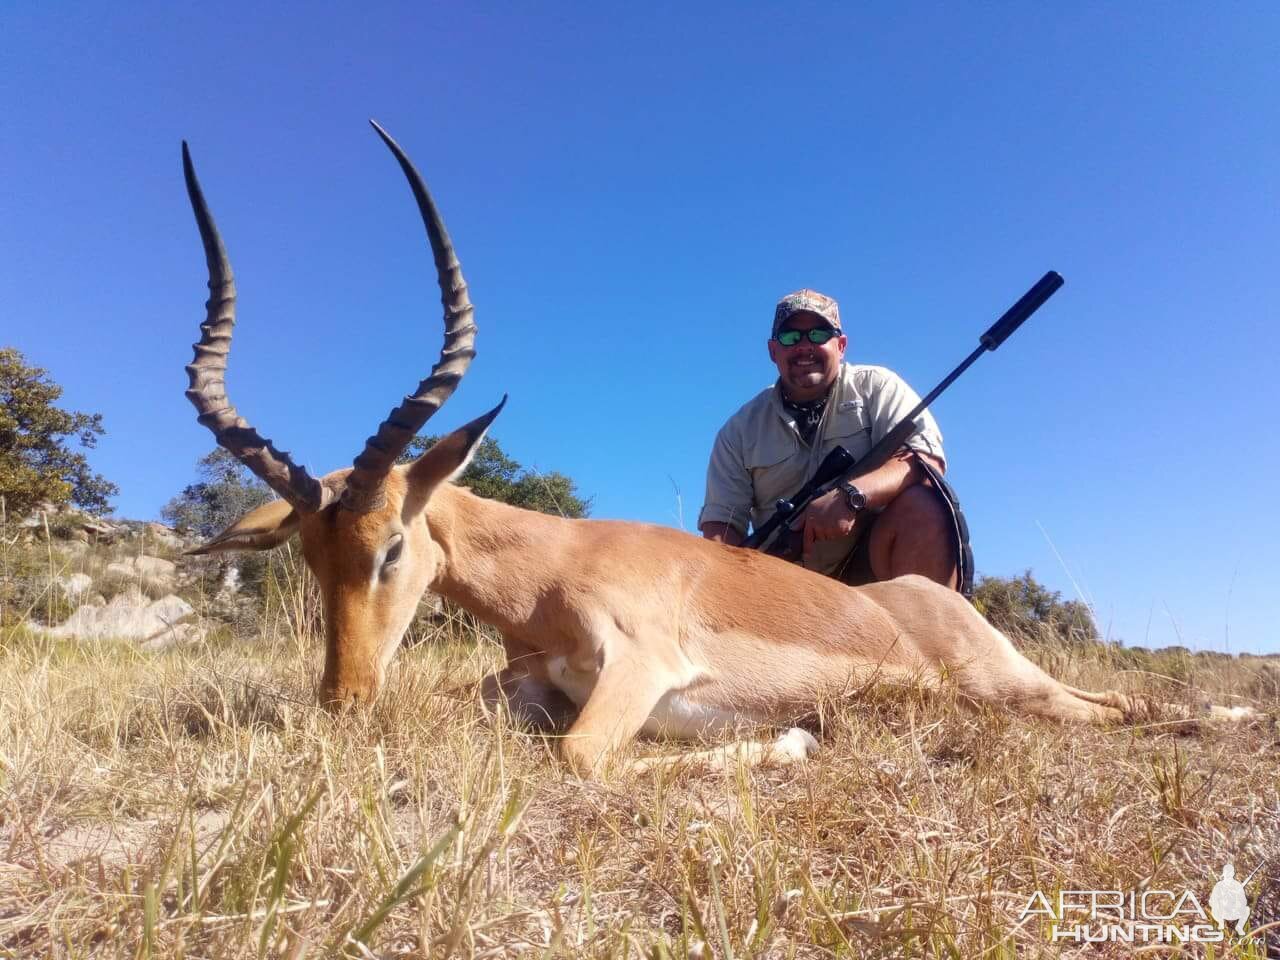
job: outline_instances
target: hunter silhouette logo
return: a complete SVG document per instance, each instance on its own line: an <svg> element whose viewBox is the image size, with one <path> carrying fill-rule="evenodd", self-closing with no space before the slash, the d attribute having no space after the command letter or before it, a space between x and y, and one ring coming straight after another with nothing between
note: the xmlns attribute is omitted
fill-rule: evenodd
<svg viewBox="0 0 1280 960"><path fill-rule="evenodd" d="M1226 924L1231 921L1235 921L1236 934L1242 935L1246 932L1244 924L1250 913L1250 908L1243 883L1234 879L1234 866L1229 863L1223 867L1221 880L1214 886L1209 898L1210 913L1219 926L1225 929Z"/></svg>

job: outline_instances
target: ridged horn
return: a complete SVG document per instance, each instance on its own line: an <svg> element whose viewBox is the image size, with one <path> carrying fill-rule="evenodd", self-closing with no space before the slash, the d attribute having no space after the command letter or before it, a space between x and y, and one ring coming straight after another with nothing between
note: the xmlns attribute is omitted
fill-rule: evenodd
<svg viewBox="0 0 1280 960"><path fill-rule="evenodd" d="M454 392L474 357L475 324L466 284L445 225L423 180L402 149L377 122L370 120L372 126L394 155L407 179L416 199L428 236L436 268L444 314L444 341L439 357L425 380L388 415L354 461L341 501L343 507L359 512L375 509L383 504L385 479L396 460L420 429Z"/></svg>
<svg viewBox="0 0 1280 960"><path fill-rule="evenodd" d="M210 297L206 305L206 319L201 325L201 340L194 345L194 361L185 368L190 380L186 395L196 408L199 422L211 430L217 443L229 451L283 499L302 512L316 512L331 503L337 493L312 477L304 468L293 463L288 453L279 451L240 416L228 398L224 379L235 320L236 291L232 271L222 240L207 206L195 173L186 141L182 145L184 175L188 193L197 222L208 265Z"/></svg>

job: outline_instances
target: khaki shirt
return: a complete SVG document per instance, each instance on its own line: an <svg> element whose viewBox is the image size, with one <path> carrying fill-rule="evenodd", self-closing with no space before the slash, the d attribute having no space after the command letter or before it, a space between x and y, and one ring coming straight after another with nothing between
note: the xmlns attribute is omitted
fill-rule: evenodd
<svg viewBox="0 0 1280 960"><path fill-rule="evenodd" d="M697 525L713 522L727 523L745 535L748 522L756 529L772 517L776 500L791 495L815 474L822 459L838 444L859 460L919 403L920 398L899 376L884 367L844 363L810 447L803 442L793 417L784 408L778 383L768 387L732 415L717 435L708 466L705 501ZM932 456L945 465L941 433L927 409L918 418L919 427L906 443L909 447ZM809 567L831 574L857 541L854 537L816 543Z"/></svg>

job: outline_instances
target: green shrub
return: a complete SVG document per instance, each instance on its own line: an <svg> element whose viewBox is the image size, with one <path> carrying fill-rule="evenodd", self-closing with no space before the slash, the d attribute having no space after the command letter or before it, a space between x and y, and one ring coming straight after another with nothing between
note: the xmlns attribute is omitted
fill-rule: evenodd
<svg viewBox="0 0 1280 960"><path fill-rule="evenodd" d="M1059 592L1050 590L1037 582L1029 569L1018 577L1008 578L981 576L975 591L974 605L993 626L1012 637L1029 636L1077 644L1096 640L1099 634L1091 612L1085 604L1077 601L1063 601Z"/></svg>

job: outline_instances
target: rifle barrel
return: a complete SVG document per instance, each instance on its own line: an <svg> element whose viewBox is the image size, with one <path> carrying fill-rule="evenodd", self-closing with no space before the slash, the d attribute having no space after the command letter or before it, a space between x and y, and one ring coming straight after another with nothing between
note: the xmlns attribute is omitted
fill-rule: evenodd
<svg viewBox="0 0 1280 960"><path fill-rule="evenodd" d="M980 338L984 348L994 351L1027 319L1064 284L1063 278L1055 271L1050 270L991 327Z"/></svg>

